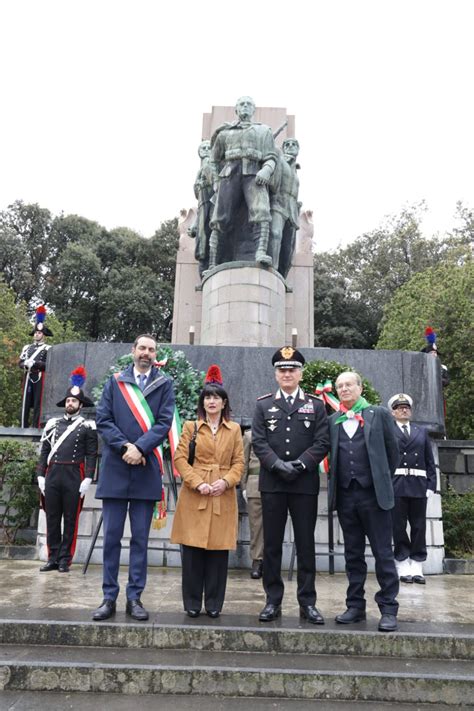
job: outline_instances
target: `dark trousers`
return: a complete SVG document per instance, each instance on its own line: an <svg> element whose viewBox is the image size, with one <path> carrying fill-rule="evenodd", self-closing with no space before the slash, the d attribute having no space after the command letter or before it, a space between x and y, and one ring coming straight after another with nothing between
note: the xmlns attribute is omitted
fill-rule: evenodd
<svg viewBox="0 0 474 711"><path fill-rule="evenodd" d="M47 531L48 561L70 565L75 551L79 516L82 505L79 492L81 481L81 475L78 466L62 465L54 465L46 476L45 497L45 507ZM63 532L61 532L61 524L63 518Z"/></svg>
<svg viewBox="0 0 474 711"><path fill-rule="evenodd" d="M203 597L204 594L204 606L207 611L221 611L224 601L228 568L228 550L210 550L184 545L182 545L182 588L183 602L185 610L201 610Z"/></svg>
<svg viewBox="0 0 474 711"><path fill-rule="evenodd" d="M283 597L284 587L281 572L282 549L287 518L289 512L292 520L297 554L297 599L301 606L314 605L316 601L315 578L315 547L314 534L317 516L318 497L315 495L301 494L275 493L261 492L264 539L263 570L263 584L266 594L268 603L280 605Z"/></svg>
<svg viewBox="0 0 474 711"><path fill-rule="evenodd" d="M374 597L382 614L398 614L398 604L395 600L399 590L399 581L395 566L391 542L392 529L391 512L383 510L378 505L373 487L363 489L354 479L348 489L339 488L337 494L337 511L344 537L344 551L348 583L346 606L365 610L366 605L364 588L367 572L365 557L365 539L367 535L375 560L375 570L380 589Z"/></svg>
<svg viewBox="0 0 474 711"><path fill-rule="evenodd" d="M26 391L23 395L24 399L24 406L22 407L21 420L21 427L29 427L30 410L33 409L33 414L31 426L38 428L40 427L41 410L44 376L42 373L40 380L37 382L33 382L29 377L25 383ZM32 374L31 378L38 379L38 374Z"/></svg>
<svg viewBox="0 0 474 711"><path fill-rule="evenodd" d="M145 587L147 575L147 554L149 533L154 509L154 500L124 499L103 499L102 507L103 519L103 588L104 598L115 600L119 592L118 578L120 562L121 544L127 512L129 516L131 534L129 556L129 574L126 592L127 599L131 600L139 598Z"/></svg>
<svg viewBox="0 0 474 711"><path fill-rule="evenodd" d="M416 561L425 561L427 557L426 542L426 515L427 499L424 497L395 497L395 506L392 511L394 552L395 560L402 561L409 557ZM407 521L410 525L410 537L407 532Z"/></svg>

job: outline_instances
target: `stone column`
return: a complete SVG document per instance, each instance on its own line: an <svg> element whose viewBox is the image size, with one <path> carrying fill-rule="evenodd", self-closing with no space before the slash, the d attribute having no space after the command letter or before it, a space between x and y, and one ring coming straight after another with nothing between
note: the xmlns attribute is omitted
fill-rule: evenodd
<svg viewBox="0 0 474 711"><path fill-rule="evenodd" d="M222 265L221 269L217 268L210 276L203 281L202 290L202 314L201 345L248 346L256 347L269 346L279 347L285 340L285 282L281 275L271 268L267 269L245 262L235 262Z"/></svg>
<svg viewBox="0 0 474 711"><path fill-rule="evenodd" d="M200 342L201 318L201 295L200 286L201 280L199 275L198 264L194 256L195 240L187 235L187 230L194 223L196 216L196 209L192 208L187 211L182 209L178 225L179 235L179 245L176 264L176 272L173 315L172 334L171 343L176 344L189 344L189 329L192 325L195 330L195 338L194 342L197 346Z"/></svg>
<svg viewBox="0 0 474 711"><path fill-rule="evenodd" d="M285 343L292 344L292 330L296 327L298 335L297 342L298 347L314 347L314 274L312 244L314 229L312 218L312 211L306 210L300 213L300 228L297 232L296 241L296 246L291 268L287 278L287 283L290 288L286 303L286 320Z"/></svg>

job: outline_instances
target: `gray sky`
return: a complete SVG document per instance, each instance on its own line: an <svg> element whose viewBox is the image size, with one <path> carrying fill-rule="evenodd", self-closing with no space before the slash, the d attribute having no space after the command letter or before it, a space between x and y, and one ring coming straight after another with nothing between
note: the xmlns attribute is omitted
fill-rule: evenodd
<svg viewBox="0 0 474 711"><path fill-rule="evenodd" d="M473 54L474 3L469 0L292 0L241 0L236 4L205 0L199 2L134 0L5 0L0 5L0 69L3 102L0 114L0 209L17 199L40 204L54 212L77 213L111 228L122 224L149 237L162 221L195 204L192 186L198 166L197 147L201 137L202 114L215 105L233 105L239 95L250 94L259 106L283 106L296 117L296 135L300 142L300 195L305 208L314 210L316 249L330 249L378 226L386 214L397 212L405 205L425 198L430 208L423 225L427 234L453 227L457 199L474 208L473 169L474 165Z"/></svg>

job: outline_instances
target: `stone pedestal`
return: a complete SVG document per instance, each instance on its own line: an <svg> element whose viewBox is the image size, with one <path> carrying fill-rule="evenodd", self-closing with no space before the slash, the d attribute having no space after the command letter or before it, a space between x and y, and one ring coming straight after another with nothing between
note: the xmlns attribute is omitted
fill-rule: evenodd
<svg viewBox="0 0 474 711"><path fill-rule="evenodd" d="M217 268L208 278L204 279L202 287L202 306L201 345L233 345L258 347L267 346L277 346L285 341L285 282L281 275L271 268L267 269L254 264L242 262L233 262Z"/></svg>

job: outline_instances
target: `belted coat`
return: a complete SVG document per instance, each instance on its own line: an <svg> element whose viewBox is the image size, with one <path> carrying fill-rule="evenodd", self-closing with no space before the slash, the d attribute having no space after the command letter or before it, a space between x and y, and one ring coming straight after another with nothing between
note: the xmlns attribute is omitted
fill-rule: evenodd
<svg viewBox="0 0 474 711"><path fill-rule="evenodd" d="M171 427L175 405L172 381L156 368L152 368L143 394L156 422L148 431L144 433L125 400L119 388L118 381L136 385L132 364L116 378L112 376L106 383L96 414L97 429L103 441L103 446L96 497L101 499L108 498L152 500L161 500L162 488L162 472L153 450L163 442ZM136 445L143 453L146 459L146 464L130 465L123 461L122 457L124 445L129 442Z"/></svg>
<svg viewBox="0 0 474 711"><path fill-rule="evenodd" d="M175 465L183 481L173 522L170 542L211 550L235 550L237 540L238 513L235 487L240 481L244 468L243 445L240 425L230 421L222 421L215 438L206 422L198 420L194 466L188 465L189 446L194 430L194 421L185 422L180 440L175 455ZM220 496L204 496L197 491L197 487L204 482L210 484L219 479L224 479L230 487Z"/></svg>
<svg viewBox="0 0 474 711"><path fill-rule="evenodd" d="M406 441L400 428L396 424L395 428L399 445L400 458L394 479L394 492L396 497L404 497L425 498L427 488L435 492L437 483L436 468L432 447L427 430L423 427L411 423L410 428L410 437ZM406 475L407 469L418 470L425 470L427 476ZM399 469L404 474L398 474Z"/></svg>

